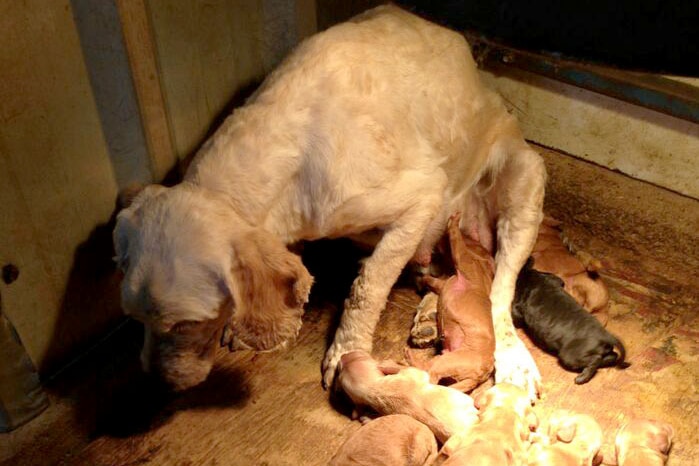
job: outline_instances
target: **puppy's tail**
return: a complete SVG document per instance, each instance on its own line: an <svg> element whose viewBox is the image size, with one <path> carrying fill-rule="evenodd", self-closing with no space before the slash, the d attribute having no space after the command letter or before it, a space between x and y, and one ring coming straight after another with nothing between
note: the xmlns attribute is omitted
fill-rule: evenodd
<svg viewBox="0 0 699 466"><path fill-rule="evenodd" d="M619 355L614 363L614 365L620 368L627 368L631 364L625 361L626 355L625 347L619 338L615 336L610 334L609 343L615 348L619 351Z"/></svg>

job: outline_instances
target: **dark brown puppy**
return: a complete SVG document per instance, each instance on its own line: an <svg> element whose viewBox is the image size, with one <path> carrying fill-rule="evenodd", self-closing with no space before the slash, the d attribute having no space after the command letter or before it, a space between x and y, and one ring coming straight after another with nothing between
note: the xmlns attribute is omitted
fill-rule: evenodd
<svg viewBox="0 0 699 466"><path fill-rule="evenodd" d="M562 366L569 370L581 372L575 379L575 383L582 384L590 380L599 368L611 366L627 367L624 347L620 340L605 330L603 326L571 297L563 288L563 281L555 275L536 271L532 267L532 258L521 271L517 279L515 297L512 309L512 316L515 324L524 327L528 335L538 344L551 353L557 355ZM619 354L614 351L617 347Z"/></svg>

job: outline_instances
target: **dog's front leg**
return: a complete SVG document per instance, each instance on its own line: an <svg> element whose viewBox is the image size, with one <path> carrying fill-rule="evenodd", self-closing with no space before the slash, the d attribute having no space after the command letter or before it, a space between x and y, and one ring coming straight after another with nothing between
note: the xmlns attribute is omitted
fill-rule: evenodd
<svg viewBox="0 0 699 466"><path fill-rule="evenodd" d="M498 206L496 270L491 292L492 312L496 340L495 361L495 383L507 382L523 387L528 391L532 400L536 399L540 388L541 377L535 362L528 350L515 332L511 314L511 307L514 296L517 275L529 256L534 246L539 225L543 217L542 210L546 177L545 167L541 158L536 152L528 148L514 154L503 168L498 178L496 189Z"/></svg>
<svg viewBox="0 0 699 466"><path fill-rule="evenodd" d="M414 254L429 225L436 216L442 204L440 195L428 196L422 193L419 202L404 211L397 221L389 226L371 255L364 263L358 277L354 280L349 296L345 301L342 317L333 342L327 351L322 366L324 388L330 387L334 379L337 365L342 355L353 350L363 350L371 353L374 331L391 289L403 269Z"/></svg>

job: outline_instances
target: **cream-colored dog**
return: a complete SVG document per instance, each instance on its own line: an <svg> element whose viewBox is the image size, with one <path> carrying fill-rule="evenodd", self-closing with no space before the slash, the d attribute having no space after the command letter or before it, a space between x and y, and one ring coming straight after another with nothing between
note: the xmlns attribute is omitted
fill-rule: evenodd
<svg viewBox="0 0 699 466"><path fill-rule="evenodd" d="M661 421L642 419L634 419L627 423L618 430L615 440L615 446L617 458L617 465L622 466L661 466L666 464L674 435L674 430L671 425Z"/></svg>
<svg viewBox="0 0 699 466"><path fill-rule="evenodd" d="M340 357L351 350L371 350L373 332L392 286L410 258L426 265L433 247L443 232L449 212L463 211L462 230L478 230L480 239L494 250L493 238L497 237L496 270L490 298L496 338L496 379L524 386L533 398L541 380L535 362L513 329L510 312L517 274L531 252L541 218L546 173L541 157L525 143L514 117L509 114L498 95L483 86L464 37L393 6L382 6L307 39L271 74L244 106L235 110L198 152L180 184L171 188L149 186L119 215L114 234L116 259L123 271L122 299L125 312L146 324L146 340L142 354L143 364L158 369L178 389L202 382L212 366L213 351L192 350L179 332L187 332L199 345L214 344L219 333L201 324L227 314L234 346L265 350L277 348L296 337L312 280L299 258L285 247L298 241L380 232L380 239L353 284L338 329L322 363L324 384L332 383Z"/></svg>

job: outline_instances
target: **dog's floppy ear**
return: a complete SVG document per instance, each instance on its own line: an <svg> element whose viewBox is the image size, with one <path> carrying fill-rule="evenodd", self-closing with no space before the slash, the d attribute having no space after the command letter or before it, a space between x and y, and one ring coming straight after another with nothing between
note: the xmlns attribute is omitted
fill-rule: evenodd
<svg viewBox="0 0 699 466"><path fill-rule="evenodd" d="M235 306L234 323L237 335L243 343L257 350L269 350L294 338L300 327L304 304L307 302L313 279L298 256L290 252L278 238L262 229L257 228L237 234L233 241L233 260L229 286L233 291Z"/></svg>

